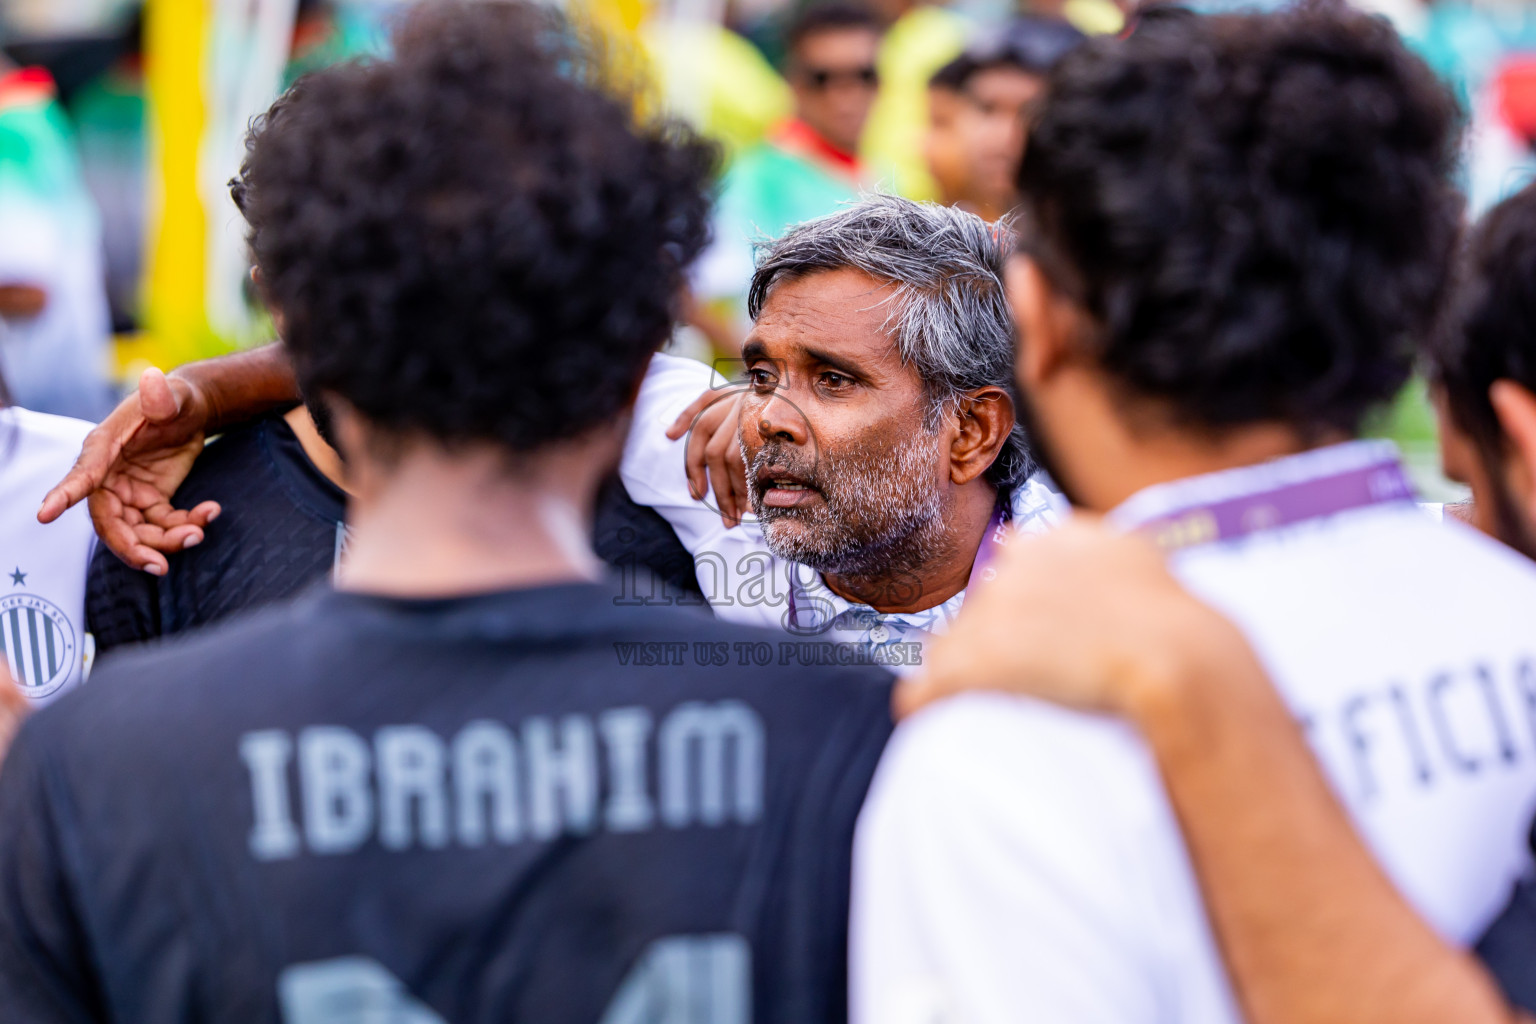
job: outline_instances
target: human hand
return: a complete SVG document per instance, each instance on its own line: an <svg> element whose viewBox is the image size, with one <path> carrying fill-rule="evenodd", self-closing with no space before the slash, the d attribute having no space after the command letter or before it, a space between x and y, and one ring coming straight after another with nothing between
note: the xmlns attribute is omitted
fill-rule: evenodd
<svg viewBox="0 0 1536 1024"><path fill-rule="evenodd" d="M998 554L996 578L970 592L952 630L927 644L923 674L902 682L895 694L897 717L904 717L940 698L971 690L999 690L1042 699L1077 709L1135 715L1142 702L1203 673L1220 672L1253 656L1240 632L1228 621L1187 593L1168 571L1158 550L1143 538L1117 533L1081 514L1056 530L1040 537L1019 535Z"/></svg>
<svg viewBox="0 0 1536 1024"><path fill-rule="evenodd" d="M45 497L37 515L40 522L51 523L77 502L86 499L94 526L102 541L128 565L161 576L169 569L165 555L196 545L204 539L203 528L217 517L221 509L216 502L204 502L189 510L175 510L170 501L203 447L210 409L196 383L149 368L141 376L139 388L88 434L73 468Z"/></svg>
<svg viewBox="0 0 1536 1024"><path fill-rule="evenodd" d="M690 493L696 500L703 500L712 488L720 515L727 528L737 526L750 506L747 493L746 467L741 455L738 440L742 391L738 390L711 390L702 394L682 412L665 433L670 440L677 440L686 434L685 467Z"/></svg>
<svg viewBox="0 0 1536 1024"><path fill-rule="evenodd" d="M4 659L0 657L0 761L1 763L28 709L27 701L18 688L13 682Z"/></svg>

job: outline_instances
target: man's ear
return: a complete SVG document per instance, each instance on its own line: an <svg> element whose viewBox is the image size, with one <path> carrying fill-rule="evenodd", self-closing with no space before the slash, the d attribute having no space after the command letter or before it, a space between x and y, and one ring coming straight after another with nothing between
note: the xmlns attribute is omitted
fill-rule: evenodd
<svg viewBox="0 0 1536 1024"><path fill-rule="evenodd" d="M1509 380L1498 380L1490 387L1489 397L1504 433L1510 440L1510 455L1505 467L1507 487L1527 520L1536 522L1536 395L1523 386Z"/></svg>
<svg viewBox="0 0 1536 1024"><path fill-rule="evenodd" d="M264 280L259 268L253 265L249 273L250 279L257 294L269 312L278 340L283 340L285 333L285 322L281 311L269 300L264 284Z"/></svg>
<svg viewBox="0 0 1536 1024"><path fill-rule="evenodd" d="M982 475L997 458L1016 422L1016 415L1012 400L1005 389L988 386L969 393L958 405L957 434L950 447L950 478L956 485L963 485Z"/></svg>
<svg viewBox="0 0 1536 1024"><path fill-rule="evenodd" d="M1019 386L1027 392L1052 376L1068 361L1075 319L1071 306L1053 287L1036 262L1027 256L1020 254L1010 259L1006 274L1007 291L1017 330L1015 370Z"/></svg>

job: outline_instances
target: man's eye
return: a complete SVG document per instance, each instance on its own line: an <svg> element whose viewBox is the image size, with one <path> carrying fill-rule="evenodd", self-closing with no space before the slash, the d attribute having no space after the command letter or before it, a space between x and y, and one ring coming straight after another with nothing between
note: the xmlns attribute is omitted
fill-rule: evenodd
<svg viewBox="0 0 1536 1024"><path fill-rule="evenodd" d="M823 385L829 388L842 388L851 385L853 382L851 378L839 373L829 371L821 374L820 378Z"/></svg>
<svg viewBox="0 0 1536 1024"><path fill-rule="evenodd" d="M774 376L771 371L761 368L750 368L747 372L748 381L756 388L764 389L774 387L776 382Z"/></svg>

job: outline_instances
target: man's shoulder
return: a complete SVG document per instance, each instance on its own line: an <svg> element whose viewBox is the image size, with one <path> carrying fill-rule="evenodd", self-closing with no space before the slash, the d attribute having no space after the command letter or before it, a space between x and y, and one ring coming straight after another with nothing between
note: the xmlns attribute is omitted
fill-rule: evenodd
<svg viewBox="0 0 1536 1024"><path fill-rule="evenodd" d="M1149 902L1178 876L1183 855L1178 831L1150 753L1131 729L1120 722L1009 696L976 693L947 699L902 723L889 741L861 816L858 856L872 873L890 873L880 865L904 863L925 876L919 883L935 894L996 886L987 902L999 914L1023 914L1004 929L1017 935L1041 928L1066 906L1132 944Z"/></svg>
<svg viewBox="0 0 1536 1024"><path fill-rule="evenodd" d="M265 476L271 462L265 443L268 433L282 422L280 417L266 416L232 427L209 442L198 456L174 498L179 503L191 495L202 496L240 484L254 476Z"/></svg>
<svg viewBox="0 0 1536 1024"><path fill-rule="evenodd" d="M1425 686L1440 672L1516 662L1536 656L1528 612L1536 602L1536 564L1459 522L1436 522L1412 504L1368 510L1233 544L1213 545L1179 554L1172 564L1175 572L1189 589L1237 623L1260 654L1287 700L1308 713L1352 693L1367 680L1414 680Z"/></svg>
<svg viewBox="0 0 1536 1024"><path fill-rule="evenodd" d="M1122 851L1166 836L1169 830L1167 805L1152 757L1130 726L1107 718L1079 713L1041 702L996 694L978 693L949 698L901 723L890 741L873 785L865 814L888 843L924 829L943 827L953 843L967 844L967 837L987 836L984 845L1010 850L1009 856L1043 865L1093 862L1105 873L1123 870Z"/></svg>
<svg viewBox="0 0 1536 1024"><path fill-rule="evenodd" d="M231 430L210 444L199 456L172 501L179 507L189 507L205 500L219 501L224 510L223 525L210 532L210 541L221 531L230 532L232 523L244 524L249 537L265 544L317 544L323 549L334 544L335 524L345 516L345 494L323 476L308 458L292 429L281 415L269 415Z"/></svg>
<svg viewBox="0 0 1536 1024"><path fill-rule="evenodd" d="M65 729L114 729L118 726L152 725L170 710L191 722L201 715L215 716L253 699L281 700L281 692L298 685L302 640L306 634L323 634L327 627L313 612L309 599L273 606L209 627L122 648L98 663L88 683L46 710ZM258 673L265 682L258 690L245 684Z"/></svg>
<svg viewBox="0 0 1536 1024"><path fill-rule="evenodd" d="M1311 609L1324 616L1336 605L1364 631L1376 620L1404 623L1403 617L1432 619L1438 633L1450 634L1462 623L1478 633L1477 623L1490 624L1489 612L1527 607L1536 599L1536 563L1457 520L1437 521L1411 502L1357 511L1315 523L1306 523L1233 543L1209 545L1179 553L1172 562L1177 573L1196 590L1237 611L1259 616Z"/></svg>
<svg viewBox="0 0 1536 1024"><path fill-rule="evenodd" d="M974 693L946 699L902 723L893 738L882 772L896 785L919 781L955 792L965 791L983 800L994 799L999 806L1018 806L1026 791L1030 799L1078 805L1084 793L1093 792L1120 804L1117 808L1100 804L1097 810L1110 817L1121 815L1129 819L1146 812L1145 800L1155 787L1155 768L1146 747L1129 726L1115 720L1068 710L1044 702L991 693Z"/></svg>

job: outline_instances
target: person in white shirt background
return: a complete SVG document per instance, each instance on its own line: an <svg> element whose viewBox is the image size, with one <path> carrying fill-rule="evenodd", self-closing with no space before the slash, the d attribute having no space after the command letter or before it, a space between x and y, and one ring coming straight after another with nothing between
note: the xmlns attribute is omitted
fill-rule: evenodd
<svg viewBox="0 0 1536 1024"><path fill-rule="evenodd" d="M1461 215L1451 181L1456 119L1454 102L1384 24L1336 5L1309 5L1276 14L1159 20L1123 40L1093 40L1057 67L1020 171L1028 226L1008 280L1018 324L1021 410L1037 456L1074 505L1157 537L1183 583L1236 622L1254 646L1384 872L1446 941L1466 946L1490 923L1527 860L1525 833L1536 796L1536 743L1526 728L1518 669L1530 656L1536 568L1483 536L1419 512L1388 444L1352 441L1365 414L1397 392L1438 313ZM851 990L854 1020L1201 1022L1240 1020L1172 810L1147 747L1124 725L1042 705L977 694L946 702L909 719L893 738L864 809L855 855Z"/></svg>
<svg viewBox="0 0 1536 1024"><path fill-rule="evenodd" d="M1180 820L1223 951L1251 1024L1433 1024L1511 1024L1536 1010L1536 874L1528 872L1472 955L1445 942L1400 895L1356 835L1291 715L1237 628L1178 586L1157 550L1143 539L1078 521L1043 544L1015 546L999 562L996 583L981 590L951 633L931 647L922 677L905 685L897 701L906 715L948 694L987 686L1124 717L1147 739ZM1439 400L1442 457L1447 474L1472 487L1477 528L1536 560L1536 187L1528 187L1485 216L1474 232L1453 313L1427 353Z"/></svg>

